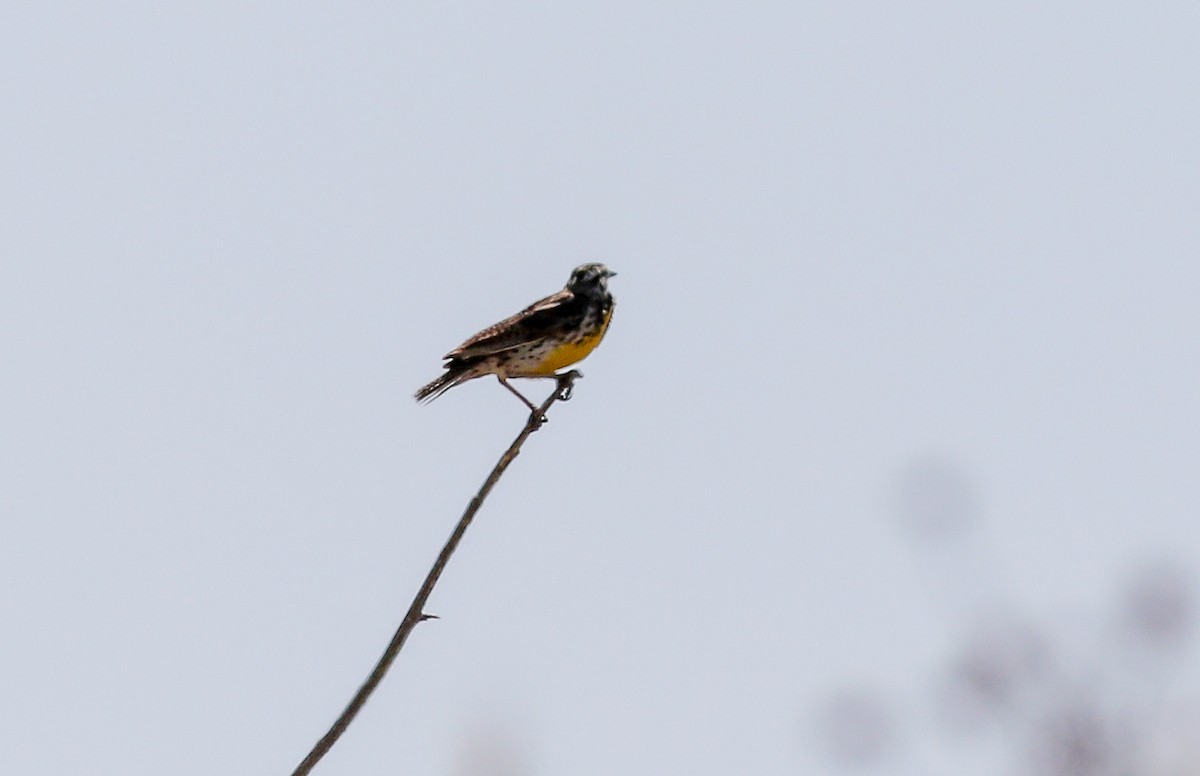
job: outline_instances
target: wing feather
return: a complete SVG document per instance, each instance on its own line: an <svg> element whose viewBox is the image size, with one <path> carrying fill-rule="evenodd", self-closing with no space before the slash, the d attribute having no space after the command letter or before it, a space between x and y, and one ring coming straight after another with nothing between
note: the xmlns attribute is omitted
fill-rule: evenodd
<svg viewBox="0 0 1200 776"><path fill-rule="evenodd" d="M576 294L565 289L535 302L523 310L479 332L445 355L444 359L455 360L479 358L497 354L544 337L547 333L570 325L572 315L563 315L577 303Z"/></svg>

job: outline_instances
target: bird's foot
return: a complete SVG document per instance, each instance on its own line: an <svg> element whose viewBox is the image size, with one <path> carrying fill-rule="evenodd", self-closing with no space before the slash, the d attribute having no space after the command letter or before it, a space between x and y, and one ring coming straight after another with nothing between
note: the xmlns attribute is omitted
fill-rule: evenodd
<svg viewBox="0 0 1200 776"><path fill-rule="evenodd" d="M571 399L575 380L583 377L582 373L573 369L561 374L555 376L557 384L556 389L558 401L568 401Z"/></svg>

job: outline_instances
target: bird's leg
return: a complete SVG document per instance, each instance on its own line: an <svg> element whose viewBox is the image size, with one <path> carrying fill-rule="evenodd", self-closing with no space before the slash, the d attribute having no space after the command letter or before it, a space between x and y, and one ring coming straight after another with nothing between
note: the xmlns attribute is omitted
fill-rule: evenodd
<svg viewBox="0 0 1200 776"><path fill-rule="evenodd" d="M560 373L537 375L521 375L525 379L552 379L556 381L556 389L559 401L567 401L571 398L574 381L583 377L582 373L573 369L566 372Z"/></svg>
<svg viewBox="0 0 1200 776"><path fill-rule="evenodd" d="M535 413L538 411L538 407L531 402L509 383L504 376L497 374L497 378L501 384L522 401L531 411ZM542 420L545 420L544 415Z"/></svg>

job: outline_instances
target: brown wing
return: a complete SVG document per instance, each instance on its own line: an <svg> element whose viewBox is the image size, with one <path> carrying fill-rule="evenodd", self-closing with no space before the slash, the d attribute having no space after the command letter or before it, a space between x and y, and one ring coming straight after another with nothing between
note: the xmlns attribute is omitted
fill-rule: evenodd
<svg viewBox="0 0 1200 776"><path fill-rule="evenodd" d="M467 359L490 356L536 340L555 330L571 325L579 300L573 292L565 289L532 304L518 313L479 332L445 355L445 359Z"/></svg>

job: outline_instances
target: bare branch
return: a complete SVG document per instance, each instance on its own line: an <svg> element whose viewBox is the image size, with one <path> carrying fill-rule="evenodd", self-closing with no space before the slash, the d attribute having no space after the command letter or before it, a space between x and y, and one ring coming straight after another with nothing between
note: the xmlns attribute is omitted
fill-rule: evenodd
<svg viewBox="0 0 1200 776"><path fill-rule="evenodd" d="M294 771L291 776L306 776L333 746L345 731L382 680L417 623L435 617L422 612L425 604L443 571L482 504L499 479L518 454L526 439L546 421L545 412L557 401L569 399L575 380L583 376L574 369L557 377L556 389L530 416L522 430L498 461L488 477L468 505L432 567L393 637L372 671L343 712Z"/></svg>

